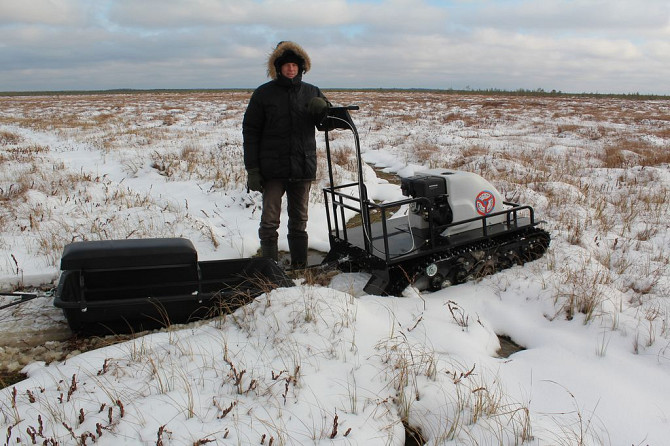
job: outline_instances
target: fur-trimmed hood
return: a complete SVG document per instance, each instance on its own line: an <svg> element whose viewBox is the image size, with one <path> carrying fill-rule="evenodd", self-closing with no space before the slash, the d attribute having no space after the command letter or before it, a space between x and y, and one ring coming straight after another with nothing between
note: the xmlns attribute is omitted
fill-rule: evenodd
<svg viewBox="0 0 670 446"><path fill-rule="evenodd" d="M311 62L309 57L305 50L301 46L294 42L290 41L281 41L276 47L269 56L267 63L267 75L272 79L277 79L280 66L276 63L285 56L296 56L303 61L300 65L300 74L305 73L311 69Z"/></svg>

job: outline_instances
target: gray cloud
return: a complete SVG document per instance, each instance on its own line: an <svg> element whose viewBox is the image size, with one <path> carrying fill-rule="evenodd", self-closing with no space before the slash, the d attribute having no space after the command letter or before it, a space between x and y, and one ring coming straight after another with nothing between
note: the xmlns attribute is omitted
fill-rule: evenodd
<svg viewBox="0 0 670 446"><path fill-rule="evenodd" d="M515 2L477 2L483 5L477 9L477 14L458 18L472 26L491 26L510 29L544 30L548 32L559 30L566 32L601 32L608 31L621 33L627 30L660 30L667 28L670 11L670 4L664 0L647 0L640 2L625 0L568 0L546 1L523 0Z"/></svg>
<svg viewBox="0 0 670 446"><path fill-rule="evenodd" d="M296 40L310 52L314 67L305 79L323 87L378 87L544 89L577 92L633 92L670 94L666 79L670 77L670 13L667 1L646 0L643 9L636 0L531 2L527 0L497 2L486 0L437 2L402 0L366 1L327 0L323 1L267 0L246 2L223 0L108 0L92 2L81 0L40 0L21 2L0 1L0 90L91 89L122 88L253 88L265 80L265 58L277 40Z"/></svg>
<svg viewBox="0 0 670 446"><path fill-rule="evenodd" d="M2 0L0 3L0 25L25 24L36 24L62 26L68 26L79 25L86 22L89 9L86 5L79 0L26 0L22 1Z"/></svg>

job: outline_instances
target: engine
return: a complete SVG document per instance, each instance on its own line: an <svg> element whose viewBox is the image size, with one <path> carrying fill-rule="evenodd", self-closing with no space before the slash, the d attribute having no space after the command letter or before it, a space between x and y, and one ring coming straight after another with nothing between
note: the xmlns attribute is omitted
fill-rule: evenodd
<svg viewBox="0 0 670 446"><path fill-rule="evenodd" d="M403 178L401 182L401 190L404 196L409 196L415 198L425 198L428 200L415 202L410 205L412 226L421 229L427 229L430 221L439 226L448 224L453 221L453 214L448 202L447 185L445 178L440 176L428 175L417 175L407 178Z"/></svg>

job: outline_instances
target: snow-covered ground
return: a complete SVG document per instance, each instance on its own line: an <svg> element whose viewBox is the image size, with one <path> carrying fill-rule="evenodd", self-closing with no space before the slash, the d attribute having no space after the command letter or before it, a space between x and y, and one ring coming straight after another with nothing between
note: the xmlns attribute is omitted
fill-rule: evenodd
<svg viewBox="0 0 670 446"><path fill-rule="evenodd" d="M3 372L23 370L29 378L0 390L0 440L5 444L331 444L405 444L405 423L419 430L428 444L667 445L670 417L670 101L611 98L481 95L391 91L327 92L332 103L360 105L353 116L360 132L364 160L379 171L407 176L424 167L446 167L476 172L493 182L508 200L532 205L553 240L543 259L473 282L432 293L395 298L365 295L366 274L339 274L326 286L297 285L267 293L231 315L183 327L172 327L112 345L105 339L87 345L107 346L65 356L62 342L70 336L63 317L46 297L0 311L0 361ZM258 251L259 194L245 192L241 143L241 120L250 92L236 92L0 97L0 284L4 291L56 283L62 249L70 241L181 236L194 241L200 260L249 257ZM323 164L312 194L309 227L311 248L329 250L321 191L327 173ZM335 175L348 176L353 166L351 134L335 131L331 143L339 166ZM365 175L371 197L383 201L401 198L400 190L369 168ZM505 358L498 356L499 336L507 336L526 349ZM283 230L279 249L288 249Z"/></svg>

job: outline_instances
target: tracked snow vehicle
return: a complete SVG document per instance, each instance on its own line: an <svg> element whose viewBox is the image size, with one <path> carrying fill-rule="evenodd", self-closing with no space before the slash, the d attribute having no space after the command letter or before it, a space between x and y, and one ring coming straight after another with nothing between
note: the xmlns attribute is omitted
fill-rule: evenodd
<svg viewBox="0 0 670 446"><path fill-rule="evenodd" d="M323 188L331 249L323 261L328 264L337 263L340 269L360 270L370 272L371 276L364 289L368 294L398 295L410 284L422 291L434 291L539 258L544 254L550 243L550 235L539 227L532 207L506 201L491 183L475 173L445 169L428 169L401 180L401 190L406 199L384 203L377 203L369 199L364 181L359 136L349 111L358 110L358 106L330 107L322 122L325 138L329 180L329 187ZM335 184L329 137L330 132L339 129L350 130L354 137L358 180L345 184Z"/></svg>

